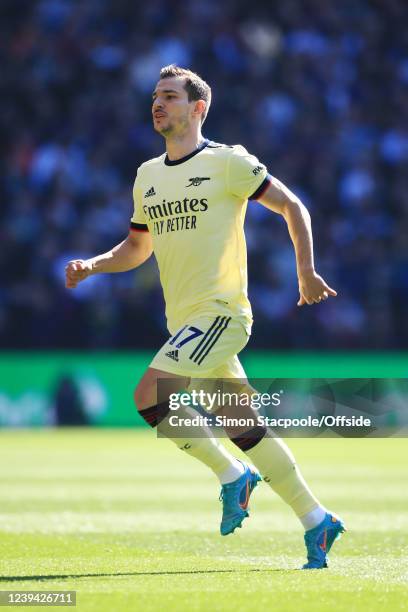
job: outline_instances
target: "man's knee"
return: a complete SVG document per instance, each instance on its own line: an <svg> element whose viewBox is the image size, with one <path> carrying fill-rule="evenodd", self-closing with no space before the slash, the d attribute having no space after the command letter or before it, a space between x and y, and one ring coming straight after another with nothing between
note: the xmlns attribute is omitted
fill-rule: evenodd
<svg viewBox="0 0 408 612"><path fill-rule="evenodd" d="M134 391L134 401L139 412L147 408L156 404L166 398L158 398L158 371L148 368L145 372Z"/></svg>
<svg viewBox="0 0 408 612"><path fill-rule="evenodd" d="M233 380L227 389L227 394L224 395L224 399L228 399L228 392L233 399L231 402L227 401L219 412L225 419L225 430L228 436L235 445L245 452L251 449L259 443L267 433L267 429L262 425L257 425L257 413L251 405L251 397L258 392L246 381L237 381ZM237 400L234 399L238 396Z"/></svg>
<svg viewBox="0 0 408 612"><path fill-rule="evenodd" d="M169 407L169 400L157 404L152 397L151 390L142 384L139 384L134 391L134 398L136 407L140 415L149 426L155 427L166 417L170 410Z"/></svg>
<svg viewBox="0 0 408 612"><path fill-rule="evenodd" d="M137 386L134 391L134 400L136 407L139 412L144 409L150 405L156 403L153 401L152 403L152 395L151 390L142 380Z"/></svg>
<svg viewBox="0 0 408 612"><path fill-rule="evenodd" d="M163 386L158 391L158 381L163 373L161 373L152 369L148 369L134 391L134 398L137 410L142 417L150 426L155 427L167 416L170 411L169 404L169 397L172 392L180 390L189 381L180 377L175 377L177 380L163 376Z"/></svg>
<svg viewBox="0 0 408 612"><path fill-rule="evenodd" d="M248 451L255 447L264 438L267 433L267 429L263 426L257 426L253 428L246 431L240 435L230 438L233 443L244 452Z"/></svg>

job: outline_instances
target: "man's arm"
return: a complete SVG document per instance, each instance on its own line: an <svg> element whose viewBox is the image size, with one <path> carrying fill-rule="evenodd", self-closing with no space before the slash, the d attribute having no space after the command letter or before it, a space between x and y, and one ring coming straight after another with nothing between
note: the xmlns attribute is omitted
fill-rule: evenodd
<svg viewBox="0 0 408 612"><path fill-rule="evenodd" d="M100 273L105 273L122 272L130 270L139 266L151 256L153 249L151 236L148 231L135 231L131 230L127 238L108 252L86 260L73 260L68 263L65 269L66 275L66 288L75 288L77 284L93 274Z"/></svg>
<svg viewBox="0 0 408 612"><path fill-rule="evenodd" d="M313 245L313 240L310 215L307 209L297 197L283 184L277 178L271 177L271 181L268 187L258 200L263 205L273 211L280 214L285 218L295 251L300 297L298 305L318 303L330 296L336 296L337 292L326 284L322 277L316 273L314 268Z"/></svg>

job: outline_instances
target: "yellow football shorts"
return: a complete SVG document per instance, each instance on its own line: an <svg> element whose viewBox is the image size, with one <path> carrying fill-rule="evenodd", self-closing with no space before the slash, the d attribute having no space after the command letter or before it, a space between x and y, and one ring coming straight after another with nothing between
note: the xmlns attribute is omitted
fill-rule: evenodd
<svg viewBox="0 0 408 612"><path fill-rule="evenodd" d="M219 315L198 317L182 326L161 348L151 362L150 367L181 376L193 378L235 378L246 379L246 375L237 355L247 344L249 337L242 323L232 317Z"/></svg>

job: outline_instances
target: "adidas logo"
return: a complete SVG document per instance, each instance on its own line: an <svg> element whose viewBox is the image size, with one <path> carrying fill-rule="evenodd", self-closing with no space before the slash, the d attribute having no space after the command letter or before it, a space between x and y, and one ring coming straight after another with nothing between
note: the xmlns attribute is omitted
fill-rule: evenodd
<svg viewBox="0 0 408 612"><path fill-rule="evenodd" d="M174 351L170 351L165 354L168 357L178 362L179 360L178 353L180 352L177 350L172 350Z"/></svg>
<svg viewBox="0 0 408 612"><path fill-rule="evenodd" d="M154 187L152 186L145 194L144 198L150 197L156 195L156 193Z"/></svg>

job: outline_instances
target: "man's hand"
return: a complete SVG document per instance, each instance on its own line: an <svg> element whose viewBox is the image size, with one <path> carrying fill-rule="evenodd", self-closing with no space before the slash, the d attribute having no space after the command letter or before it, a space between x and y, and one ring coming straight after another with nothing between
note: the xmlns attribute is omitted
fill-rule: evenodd
<svg viewBox="0 0 408 612"><path fill-rule="evenodd" d="M318 303L325 300L330 296L337 296L337 292L326 284L322 277L313 270L299 275L299 286L300 298L296 305L301 306L305 304L311 305L314 303Z"/></svg>
<svg viewBox="0 0 408 612"><path fill-rule="evenodd" d="M90 262L86 260L81 260L79 259L70 261L65 268L66 280L65 284L66 288L76 288L78 283L86 279L92 272L92 266Z"/></svg>

